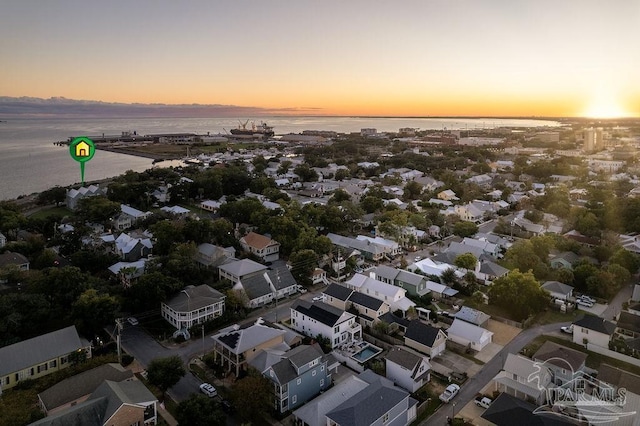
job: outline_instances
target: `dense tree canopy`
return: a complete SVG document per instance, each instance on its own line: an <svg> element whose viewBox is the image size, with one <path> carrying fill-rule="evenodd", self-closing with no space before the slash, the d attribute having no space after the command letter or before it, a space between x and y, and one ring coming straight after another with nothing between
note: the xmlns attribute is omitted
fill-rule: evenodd
<svg viewBox="0 0 640 426"><path fill-rule="evenodd" d="M531 272L522 273L517 269L511 271L506 275L495 280L490 288L488 293L490 303L495 304L504 309L511 314L514 319L521 321L532 315L542 311L549 304L549 295L540 285Z"/></svg>

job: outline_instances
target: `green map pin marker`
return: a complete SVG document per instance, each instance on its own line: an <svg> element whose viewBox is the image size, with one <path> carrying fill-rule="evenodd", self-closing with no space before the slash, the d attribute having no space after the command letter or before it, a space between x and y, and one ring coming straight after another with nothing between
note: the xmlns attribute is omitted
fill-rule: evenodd
<svg viewBox="0 0 640 426"><path fill-rule="evenodd" d="M76 161L80 163L82 185L84 185L85 163L93 158L95 154L95 146L92 140L86 137L78 137L74 138L69 147L71 157Z"/></svg>

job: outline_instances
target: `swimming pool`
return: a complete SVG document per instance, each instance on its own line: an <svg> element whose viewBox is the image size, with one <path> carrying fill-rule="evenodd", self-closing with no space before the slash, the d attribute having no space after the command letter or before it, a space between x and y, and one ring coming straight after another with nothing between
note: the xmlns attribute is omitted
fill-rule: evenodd
<svg viewBox="0 0 640 426"><path fill-rule="evenodd" d="M372 358L383 351L379 348L369 344L358 352L351 356L359 362L363 363Z"/></svg>

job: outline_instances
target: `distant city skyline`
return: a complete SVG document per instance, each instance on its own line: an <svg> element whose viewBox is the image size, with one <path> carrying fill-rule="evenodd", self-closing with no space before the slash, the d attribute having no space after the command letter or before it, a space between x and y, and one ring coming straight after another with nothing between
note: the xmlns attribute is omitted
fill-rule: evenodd
<svg viewBox="0 0 640 426"><path fill-rule="evenodd" d="M594 0L541 0L516 2L505 0L408 0L400 3L362 0L313 2L240 0L228 2L194 0L184 3L145 0L100 2L12 0L4 3L0 17L0 97L62 98L130 104L192 104L226 106L243 112L262 111L271 114L388 116L467 116L616 117L640 116L640 51L636 45L640 37L640 1L622 0L610 3Z"/></svg>

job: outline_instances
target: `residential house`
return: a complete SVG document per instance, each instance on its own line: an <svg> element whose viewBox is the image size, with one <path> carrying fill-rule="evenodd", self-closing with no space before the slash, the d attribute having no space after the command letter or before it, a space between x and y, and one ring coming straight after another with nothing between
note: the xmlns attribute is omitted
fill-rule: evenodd
<svg viewBox="0 0 640 426"><path fill-rule="evenodd" d="M602 382L606 383L612 386L615 392L615 395L619 395L619 392L624 391L625 397L622 409L622 413L633 413L634 415L621 416L615 420L616 426L640 426L640 416L637 415L640 413L640 376L631 373L604 363L602 363L598 371L598 379ZM621 412L618 407L611 407L612 414Z"/></svg>
<svg viewBox="0 0 640 426"><path fill-rule="evenodd" d="M455 296L458 292L458 291L446 285L435 282L429 280L426 284L426 289L430 292L432 296L435 300L439 300L445 298L449 298Z"/></svg>
<svg viewBox="0 0 640 426"><path fill-rule="evenodd" d="M616 326L615 324L602 318L591 315L585 315L584 317L578 320L573 323L573 342L582 345L593 344L604 348L608 348L611 337L615 330Z"/></svg>
<svg viewBox="0 0 640 426"><path fill-rule="evenodd" d="M196 287L192 285L188 286L166 302L161 303L161 313L164 319L177 329L188 329L198 324L215 319L223 314L225 306L225 295L205 284Z"/></svg>
<svg viewBox="0 0 640 426"><path fill-rule="evenodd" d="M395 346L389 351L385 357L385 368L386 372L385 376L399 386L411 393L415 392L424 385L430 381L431 366L427 357L403 346Z"/></svg>
<svg viewBox="0 0 640 426"><path fill-rule="evenodd" d="M465 237L462 242L463 245L477 247L481 249L483 254L485 254L497 258L501 257L501 249L500 245L486 239L474 238Z"/></svg>
<svg viewBox="0 0 640 426"><path fill-rule="evenodd" d="M226 202L222 199L218 201L214 200L205 200L200 203L200 208L207 211L212 212L217 212L217 210Z"/></svg>
<svg viewBox="0 0 640 426"><path fill-rule="evenodd" d="M353 291L349 297L350 309L354 307L357 311L359 320L362 325L371 327L375 323L379 321L379 317L389 312L389 305L383 301L363 293Z"/></svg>
<svg viewBox="0 0 640 426"><path fill-rule="evenodd" d="M476 351L480 351L490 343L492 342L493 333L483 328L460 319L456 318L447 331L448 339L465 347L471 348Z"/></svg>
<svg viewBox="0 0 640 426"><path fill-rule="evenodd" d="M327 359L318 346L301 345L284 353L281 360L275 363L261 373L274 383L275 405L281 414L297 408L327 389L331 384L331 376L329 372Z"/></svg>
<svg viewBox="0 0 640 426"><path fill-rule="evenodd" d="M120 230L128 229L135 225L140 221L150 216L152 212L143 212L130 206L121 203L121 213L115 218L113 222L115 229Z"/></svg>
<svg viewBox="0 0 640 426"><path fill-rule="evenodd" d="M405 314L410 307L415 307L415 303L406 297L406 290L396 286L379 281L365 275L356 273L352 278L344 284L358 292L363 293L383 301L387 303L392 311L400 310Z"/></svg>
<svg viewBox="0 0 640 426"><path fill-rule="evenodd" d="M286 331L273 324L266 322L262 318L258 318L255 322L251 322L241 326L236 324L222 329L211 337L214 341L213 353L216 361L220 360L222 365L226 367L228 372L234 372L237 378L241 370L246 370L248 361L249 361L259 354L261 349L277 348L283 351L290 349L285 340Z"/></svg>
<svg viewBox="0 0 640 426"><path fill-rule="evenodd" d="M124 288L129 288L132 284L132 282L141 277L145 271L147 259L144 258L134 262L118 262L108 267L109 271L116 276Z"/></svg>
<svg viewBox="0 0 640 426"><path fill-rule="evenodd" d="M640 315L634 314L628 311L621 311L618 317L617 326L616 331L626 337L635 338L640 337Z"/></svg>
<svg viewBox="0 0 640 426"><path fill-rule="evenodd" d="M125 261L129 262L133 262L149 256L152 252L153 244L149 236L145 235L139 237L135 237L125 233L121 233L115 240L115 253Z"/></svg>
<svg viewBox="0 0 640 426"><path fill-rule="evenodd" d="M414 349L422 353L429 355L430 358L434 358L444 352L446 346L447 334L441 329L425 324L417 320L409 322L404 337L404 345Z"/></svg>
<svg viewBox="0 0 640 426"><path fill-rule="evenodd" d="M237 259L235 259L235 247L229 247L225 248L208 243L203 243L198 245L195 260L197 264L201 267L209 269L210 268L215 268L221 265Z"/></svg>
<svg viewBox="0 0 640 426"><path fill-rule="evenodd" d="M323 290L322 294L324 298L324 303L328 304L344 311L348 310L349 306L349 298L354 291L354 290L345 286L333 283Z"/></svg>
<svg viewBox="0 0 640 426"><path fill-rule="evenodd" d="M13 265L22 271L28 271L30 266L30 262L25 256L20 253L14 252L6 252L0 255L0 268L4 268Z"/></svg>
<svg viewBox="0 0 640 426"><path fill-rule="evenodd" d="M459 200L454 191L453 191L449 189L440 192L437 194L437 198L442 200L449 201L455 201Z"/></svg>
<svg viewBox="0 0 640 426"><path fill-rule="evenodd" d="M464 205L456 205L454 208L454 212L464 221L468 221L476 223L479 223L483 221L485 215L485 211L479 208L473 203L468 203Z"/></svg>
<svg viewBox="0 0 640 426"><path fill-rule="evenodd" d="M409 425L417 416L416 407L417 403L406 391L394 386L391 381L374 373L370 370L366 370L357 376L350 376L303 406L295 410L293 414L296 424L311 426L342 425Z"/></svg>
<svg viewBox="0 0 640 426"><path fill-rule="evenodd" d="M406 290L411 296L422 296L428 293L427 284L427 279L425 276L408 271L391 267L386 265L378 265L370 274L372 277L381 282L399 287Z"/></svg>
<svg viewBox="0 0 640 426"><path fill-rule="evenodd" d="M118 382L105 380L86 400L42 419L30 424L34 426L79 425L88 426L134 425L143 426L157 424L157 399L139 380L124 381Z"/></svg>
<svg viewBox="0 0 640 426"><path fill-rule="evenodd" d="M435 263L431 258L426 258L414 263L409 265L407 269L413 272L419 271L425 275L433 275L439 277L448 269L453 269L458 277L464 276L463 272L457 271L456 266L446 263Z"/></svg>
<svg viewBox="0 0 640 426"><path fill-rule="evenodd" d="M94 185L91 185L87 187L81 187L78 189L71 189L67 191L66 196L66 206L71 210L76 210L78 206L79 201L84 198L93 196L106 195L106 190Z"/></svg>
<svg viewBox="0 0 640 426"><path fill-rule="evenodd" d="M343 249L347 253L355 253L355 252L370 261L378 262L384 259L387 249L386 247L370 240L360 240L331 233L328 233L327 236L331 241L333 245Z"/></svg>
<svg viewBox="0 0 640 426"><path fill-rule="evenodd" d="M552 268L557 269L563 268L567 269L572 270L574 265L580 260L580 256L579 256L573 252L567 251L555 255L549 262Z"/></svg>
<svg viewBox="0 0 640 426"><path fill-rule="evenodd" d="M319 335L329 339L332 349L341 345L354 340L358 340L362 338L362 329L360 324L356 320L356 316L348 312L343 311L330 305L320 302L311 303L301 299L297 299L291 306L291 327L295 330L313 338Z"/></svg>
<svg viewBox="0 0 640 426"><path fill-rule="evenodd" d="M70 355L83 350L87 357L91 358L91 344L79 336L74 325L0 348L0 392L4 389L10 389L23 380L34 379L53 373L70 365L72 361Z"/></svg>
<svg viewBox="0 0 640 426"><path fill-rule="evenodd" d="M546 341L532 357L533 360L543 365L552 373L552 381L555 385L560 386L572 381L576 378L579 373L584 373L585 365L587 354L564 346L551 341Z"/></svg>
<svg viewBox="0 0 640 426"><path fill-rule="evenodd" d="M243 249L259 257L264 262L271 262L279 259L279 254L280 244L271 238L254 232L251 232L240 239L240 243Z"/></svg>
<svg viewBox="0 0 640 426"><path fill-rule="evenodd" d="M373 238L368 236L362 235L358 235L355 240L357 240L379 245L383 247L386 257L390 259L402 253L402 249L399 244L395 241L380 237L377 236Z"/></svg>
<svg viewBox="0 0 640 426"><path fill-rule="evenodd" d="M481 417L492 425L501 426L523 425L532 426L575 426L576 423L570 419L559 415L540 415L538 411L534 412L538 407L535 405L515 397L508 393L501 393L482 414Z"/></svg>
<svg viewBox="0 0 640 426"><path fill-rule="evenodd" d="M482 280L486 285L490 285L492 281L498 278L508 274L509 270L494 262L487 260L482 259L476 266L474 273L477 279Z"/></svg>
<svg viewBox="0 0 640 426"><path fill-rule="evenodd" d="M503 392L515 397L532 402L538 405L546 404L546 388L552 383L552 375L549 369L530 359L518 354L509 353L502 369L493 379L494 391Z"/></svg>
<svg viewBox="0 0 640 426"><path fill-rule="evenodd" d="M174 205L176 206L165 206L160 209L162 211L177 217L185 217L190 214L190 210L182 207L180 206Z"/></svg>
<svg viewBox="0 0 640 426"><path fill-rule="evenodd" d="M218 266L219 275L220 279L226 279L234 283L236 283L242 279L255 275L264 273L269 267L249 259L242 259L235 261L229 262L222 265Z"/></svg>
<svg viewBox="0 0 640 426"><path fill-rule="evenodd" d="M93 392L106 380L117 382L134 379L134 375L132 371L123 367L118 363L109 363L75 375L68 378L58 383L38 394L38 404L46 415L51 415L57 412L70 407L87 400L92 392Z"/></svg>
<svg viewBox="0 0 640 426"><path fill-rule="evenodd" d="M320 268L314 268L314 270L311 277L312 285L314 285L322 283L326 285L330 284L327 278L326 271Z"/></svg>
<svg viewBox="0 0 640 426"><path fill-rule="evenodd" d="M542 284L541 288L545 290L550 294L552 298L567 301L573 297L573 287L563 283L556 281L547 281Z"/></svg>
<svg viewBox="0 0 640 426"><path fill-rule="evenodd" d="M467 306L463 306L455 315L455 318L480 327L484 327L487 325L490 318L490 315L478 310L471 308Z"/></svg>
<svg viewBox="0 0 640 426"><path fill-rule="evenodd" d="M254 274L241 279L233 286L234 290L243 292L247 298L247 306L252 308L260 306L270 302L276 298L279 299L289 296L297 292L298 285L291 273L284 262L280 261L274 263L271 268L267 269L261 274Z"/></svg>

